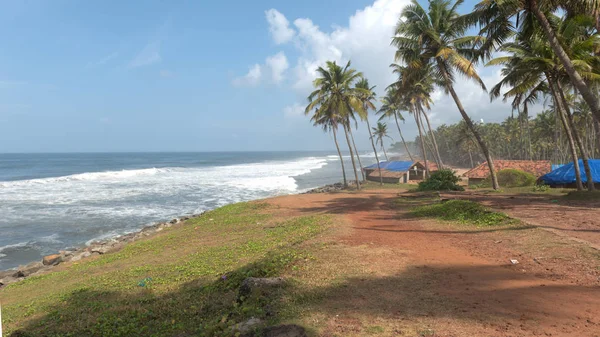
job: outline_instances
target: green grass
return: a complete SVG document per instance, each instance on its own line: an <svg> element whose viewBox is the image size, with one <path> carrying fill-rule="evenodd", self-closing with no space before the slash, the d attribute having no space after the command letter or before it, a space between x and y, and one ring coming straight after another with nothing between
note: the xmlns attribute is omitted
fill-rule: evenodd
<svg viewBox="0 0 600 337"><path fill-rule="evenodd" d="M469 224L481 227L487 226L510 225L518 224L519 222L502 213L493 211L475 202L463 200L451 200L446 202L416 207L411 212L412 215L418 217L429 217L447 221L455 221L464 224Z"/></svg>
<svg viewBox="0 0 600 337"><path fill-rule="evenodd" d="M582 201L600 201L600 191L572 191L563 197L563 199L567 200Z"/></svg>
<svg viewBox="0 0 600 337"><path fill-rule="evenodd" d="M332 220L327 216L303 216L278 220L267 213L267 203L241 203L224 207L187 221L184 225L167 229L152 238L128 244L121 252L105 255L60 268L54 272L12 284L0 291L0 300L3 306L3 321L6 335L19 329L19 336L207 336L231 336L231 327L252 317L259 317L272 324L278 319L269 315L269 310L276 310L279 304L278 297L255 296L238 303L236 299L238 286L247 277L268 277L277 275L310 257L304 243L327 229Z"/></svg>

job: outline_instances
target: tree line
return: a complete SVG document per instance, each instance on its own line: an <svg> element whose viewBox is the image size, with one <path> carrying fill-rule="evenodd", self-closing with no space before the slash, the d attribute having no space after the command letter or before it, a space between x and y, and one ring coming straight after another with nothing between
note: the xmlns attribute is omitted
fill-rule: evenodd
<svg viewBox="0 0 600 337"><path fill-rule="evenodd" d="M492 158L525 159L548 159L559 162L568 158L574 162L578 190L583 190L578 157L582 159L590 190L594 189L588 158L598 153L600 109L597 84L600 79L600 39L600 0L547 1L543 0L485 0L477 4L470 13L462 15L457 12L463 1L429 0L427 9L414 0L401 12L391 43L396 49L395 60L390 66L397 79L387 87L379 109L375 108L375 93L361 73L351 68L349 61L344 68L331 61L318 69L319 76L314 82L315 90L309 97L305 112L312 115L311 121L332 134L342 161L341 153L337 137L338 130L343 129L354 170L356 185L360 189L359 173L364 175L352 133L360 121L366 122L376 159L379 164L376 142L384 151L382 139L387 136L387 125L380 122L375 129L369 125L369 111L376 111L381 119L392 118L398 128L405 152L413 159L411 148L403 136L399 121L404 121L403 111L411 114L419 131L415 144L429 176L428 161L434 160L441 169L445 163L471 165L483 159L487 162L493 189L499 188ZM513 115L501 123L480 124L472 121L454 88L457 78L461 77L476 82L484 91L488 90L476 71L479 64L502 67L502 80L489 90L491 100L501 98L512 103ZM463 121L454 125L443 125L433 130L427 113L433 103L431 96L437 88L452 98ZM550 107L532 119L529 115L531 105L542 100L551 102ZM478 34L468 35L472 30Z"/></svg>

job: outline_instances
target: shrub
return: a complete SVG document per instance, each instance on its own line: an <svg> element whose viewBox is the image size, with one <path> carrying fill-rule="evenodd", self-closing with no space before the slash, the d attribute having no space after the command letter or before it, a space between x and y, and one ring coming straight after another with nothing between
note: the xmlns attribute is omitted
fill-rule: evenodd
<svg viewBox="0 0 600 337"><path fill-rule="evenodd" d="M534 192L546 192L550 190L550 186L542 184L538 185L535 185L532 190Z"/></svg>
<svg viewBox="0 0 600 337"><path fill-rule="evenodd" d="M441 191L445 190L460 191L464 191L463 187L457 184L461 179L457 176L456 176L455 172L449 169L443 169L431 173L429 178L419 183L417 190L420 191Z"/></svg>
<svg viewBox="0 0 600 337"><path fill-rule="evenodd" d="M514 169L505 169L498 171L497 176L498 182L501 187L524 187L531 186L535 185L536 180L535 176L529 173L520 170ZM491 186L491 178L488 177L483 183L487 186Z"/></svg>
<svg viewBox="0 0 600 337"><path fill-rule="evenodd" d="M416 208L411 211L412 215L419 217L430 217L448 221L456 221L460 223L471 224L479 226L508 225L517 224L517 220L512 219L505 214L493 211L475 202L463 200L451 200L444 203L422 206Z"/></svg>

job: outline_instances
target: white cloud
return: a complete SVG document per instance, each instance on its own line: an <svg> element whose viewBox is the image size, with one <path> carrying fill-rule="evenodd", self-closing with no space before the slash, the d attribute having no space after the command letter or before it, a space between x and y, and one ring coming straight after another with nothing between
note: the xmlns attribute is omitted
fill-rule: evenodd
<svg viewBox="0 0 600 337"><path fill-rule="evenodd" d="M304 115L305 108L298 103L294 103L293 105L287 106L283 109L284 115L289 118L294 118L299 117Z"/></svg>
<svg viewBox="0 0 600 337"><path fill-rule="evenodd" d="M279 83L283 80L284 76L284 72L288 69L289 65L286 57L283 52L280 52L266 59L266 64L270 69L272 79L274 83Z"/></svg>
<svg viewBox="0 0 600 337"><path fill-rule="evenodd" d="M161 61L160 49L161 41L153 41L155 42L148 43L136 56L129 64L130 67L136 67L147 66Z"/></svg>
<svg viewBox="0 0 600 337"><path fill-rule="evenodd" d="M261 82L263 78L271 78L272 83L279 84L284 80L286 70L290 67L286 55L282 52L280 52L267 58L264 65L256 64L251 67L246 75L234 79L232 83L236 86L256 86Z"/></svg>
<svg viewBox="0 0 600 337"><path fill-rule="evenodd" d="M269 30L275 43L280 44L285 43L291 40L295 36L295 31L290 27L289 22L280 12L275 9L270 9L265 12L266 18L269 24Z"/></svg>
<svg viewBox="0 0 600 337"><path fill-rule="evenodd" d="M262 76L262 72L260 64L256 64L251 67L250 68L247 74L242 77L235 78L232 83L236 86L254 86L258 85L260 81Z"/></svg>

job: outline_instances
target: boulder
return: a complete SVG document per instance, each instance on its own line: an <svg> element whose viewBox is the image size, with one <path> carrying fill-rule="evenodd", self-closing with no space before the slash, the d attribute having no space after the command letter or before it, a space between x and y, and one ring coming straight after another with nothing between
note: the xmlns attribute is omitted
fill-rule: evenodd
<svg viewBox="0 0 600 337"><path fill-rule="evenodd" d="M287 325L283 325L266 328L263 333L263 337L307 337L306 331L303 327L293 324L289 324Z"/></svg>
<svg viewBox="0 0 600 337"><path fill-rule="evenodd" d="M83 251L75 253L72 257L71 260L72 261L78 261L82 259L82 258L86 258L92 255L91 252L87 251Z"/></svg>
<svg viewBox="0 0 600 337"><path fill-rule="evenodd" d="M20 280L21 279L11 276L7 276L1 279L0 280L0 287L2 287L8 285L8 284L16 282Z"/></svg>
<svg viewBox="0 0 600 337"><path fill-rule="evenodd" d="M48 266L53 265L57 265L62 262L63 259L61 255L59 254L52 254L54 255L50 255L43 257L42 264Z"/></svg>
<svg viewBox="0 0 600 337"><path fill-rule="evenodd" d="M41 262L37 261L24 266L20 266L16 272L11 276L19 278L27 277L35 273L44 268L45 268L44 264Z"/></svg>
<svg viewBox="0 0 600 337"><path fill-rule="evenodd" d="M273 288L281 287L285 284L285 280L281 277L267 278L259 278L249 277L244 280L239 290L239 294L238 299L240 300L244 297L246 297L256 290L265 290Z"/></svg>

